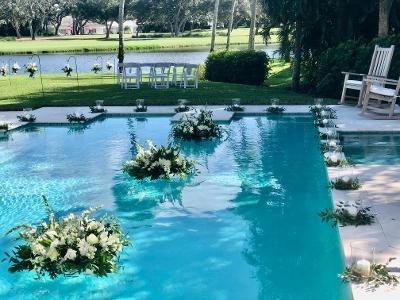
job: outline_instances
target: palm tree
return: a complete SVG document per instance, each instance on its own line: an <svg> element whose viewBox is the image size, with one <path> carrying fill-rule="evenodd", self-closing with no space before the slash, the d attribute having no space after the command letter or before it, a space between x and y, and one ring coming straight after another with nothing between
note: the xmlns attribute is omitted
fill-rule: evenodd
<svg viewBox="0 0 400 300"><path fill-rule="evenodd" d="M229 23L228 28L227 39L226 50L229 50L230 46L230 41L231 33L233 28L233 24L234 16L237 0L232 0L232 4L231 9Z"/></svg>
<svg viewBox="0 0 400 300"><path fill-rule="evenodd" d="M119 40L118 55L118 59L119 63L123 63L124 59L124 25L123 27L124 20L125 0L120 0L119 5L119 15L118 20L119 24L118 29Z"/></svg>
<svg viewBox="0 0 400 300"><path fill-rule="evenodd" d="M389 17L391 9L393 4L393 0L379 0L379 22L378 35L380 36L384 36L388 34L389 32Z"/></svg>
<svg viewBox="0 0 400 300"><path fill-rule="evenodd" d="M250 27L249 42L248 47L250 50L254 50L255 46L255 36L256 18L256 14L257 0L251 0L251 22Z"/></svg>
<svg viewBox="0 0 400 300"><path fill-rule="evenodd" d="M219 4L219 0L215 0L213 22L212 26L212 30L211 45L210 52L213 52L215 48L216 29L217 27L218 18Z"/></svg>

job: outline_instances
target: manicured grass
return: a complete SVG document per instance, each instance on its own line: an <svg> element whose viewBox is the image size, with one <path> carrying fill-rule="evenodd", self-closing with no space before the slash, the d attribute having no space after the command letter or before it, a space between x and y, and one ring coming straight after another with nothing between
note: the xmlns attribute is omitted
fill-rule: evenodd
<svg viewBox="0 0 400 300"><path fill-rule="evenodd" d="M27 38L19 40L11 41L0 40L0 54L16 54L45 53L68 52L94 52L117 51L118 47L118 40L117 35L113 35L108 39L98 35L87 35L83 36L75 36L38 38L35 42ZM209 30L192 33L192 36L187 35L180 37L170 37L166 35L162 37L154 38L150 37L140 38L133 38L129 35L126 35L125 47L126 51L185 51L208 48L211 40ZM231 41L232 45L246 45L248 41L249 28L240 28L233 31ZM226 30L220 30L217 35L216 42L220 48L224 48L226 41ZM256 35L256 44L262 45L264 43L261 35ZM273 38L271 42L277 42Z"/></svg>
<svg viewBox="0 0 400 300"><path fill-rule="evenodd" d="M44 96L41 92L40 77L30 79L27 74L8 77L0 77L0 110L19 110L24 107L61 106L84 106L93 105L96 99L104 99L106 105L134 105L137 98L143 98L150 105L175 105L180 98L188 99L191 104L229 104L232 98L241 98L243 104L266 104L272 98L279 98L283 104L312 104L312 96L298 93L289 90L288 83L290 84L290 70L288 64L278 62L272 64L271 79L266 81L266 86L250 86L246 85L201 81L198 89L188 89L172 88L164 90L156 90L145 86L138 90L122 90L115 82L115 77L111 74L96 75L92 74L80 74L79 91L75 77L68 78L62 74L46 74L43 78Z"/></svg>

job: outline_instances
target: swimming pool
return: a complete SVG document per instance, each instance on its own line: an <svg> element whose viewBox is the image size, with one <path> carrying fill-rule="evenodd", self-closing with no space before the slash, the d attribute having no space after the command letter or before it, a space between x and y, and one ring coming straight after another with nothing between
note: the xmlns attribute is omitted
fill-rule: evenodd
<svg viewBox="0 0 400 300"><path fill-rule="evenodd" d="M343 146L343 150L347 158L352 162L359 164L376 164L383 165L400 164L400 134L370 133L361 133L353 134L349 133L347 134L342 134L341 137Z"/></svg>
<svg viewBox="0 0 400 300"><path fill-rule="evenodd" d="M104 210L117 216L133 241L133 247L129 247L122 255L123 269L120 273L101 279L88 276L37 281L32 274L8 274L6 262L0 263L0 298L47 299L311 299L351 299L349 287L341 282L337 275L344 268L341 247L337 230L321 222L317 214L331 204L326 173L311 117L287 115L280 117L251 116L234 119L226 128L228 137L220 142L182 143L183 153L200 162L200 174L189 181L155 182L137 182L121 172L122 163L133 156L135 142L144 143L147 139L163 145L168 139L171 124L168 117L154 117L143 119L112 117L93 123L87 128L53 126L41 127L35 126L12 133L9 139L0 141L0 232L4 232L17 223L37 222L45 216L39 195L47 195L54 208L61 214L80 211L84 208L101 204ZM0 239L1 252L9 250L14 244L11 237Z"/></svg>

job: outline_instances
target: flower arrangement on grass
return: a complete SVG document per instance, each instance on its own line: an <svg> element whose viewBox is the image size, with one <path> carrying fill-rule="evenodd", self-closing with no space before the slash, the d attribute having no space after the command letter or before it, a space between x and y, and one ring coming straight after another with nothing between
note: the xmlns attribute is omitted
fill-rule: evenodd
<svg viewBox="0 0 400 300"><path fill-rule="evenodd" d="M362 208L355 203L346 203L340 202L335 209L330 208L323 211L319 214L323 222L331 223L332 227L335 227L338 223L342 226L355 225L353 226L370 225L375 222L375 216L370 212L371 208L369 207Z"/></svg>
<svg viewBox="0 0 400 300"><path fill-rule="evenodd" d="M212 118L212 112L203 109L199 111L195 110L194 114L186 114L173 126L172 131L172 135L177 138L180 138L186 140L204 140L216 138L222 136L222 131L219 125L214 122Z"/></svg>
<svg viewBox="0 0 400 300"><path fill-rule="evenodd" d="M106 63L106 67L108 71L111 71L112 70L114 66L112 62L111 61L107 61Z"/></svg>
<svg viewBox="0 0 400 300"><path fill-rule="evenodd" d="M8 65L2 65L0 68L0 75L4 77L6 76L8 69Z"/></svg>
<svg viewBox="0 0 400 300"><path fill-rule="evenodd" d="M188 175L196 172L196 166L195 162L180 155L180 149L171 145L157 147L150 142L147 151L142 145L137 145L137 154L134 159L126 162L123 166L123 171L135 178L141 180L147 178L151 180L162 179L169 179L177 176L183 178L187 177Z"/></svg>
<svg viewBox="0 0 400 300"><path fill-rule="evenodd" d="M38 68L37 64L33 62L34 63L28 63L26 66L26 70L29 74L30 79L31 78L34 78L35 75L38 70Z"/></svg>
<svg viewBox="0 0 400 300"><path fill-rule="evenodd" d="M353 177L343 176L344 177L337 178L331 181L330 184L332 188L339 190L357 190L362 187L361 186L361 185L358 178L357 177Z"/></svg>
<svg viewBox="0 0 400 300"><path fill-rule="evenodd" d="M71 276L83 273L104 277L119 270L119 255L125 246L129 246L129 241L116 220L108 216L104 216L97 220L91 216L100 208L92 208L85 211L79 216L73 214L57 219L47 199L43 195L43 200L49 220L36 226L25 224L13 228L7 233L18 232L20 238L24 243L15 247L12 253L7 255L11 264L8 270L12 273L26 271L35 271L39 279L46 275L53 279L59 276Z"/></svg>
<svg viewBox="0 0 400 300"><path fill-rule="evenodd" d="M67 114L66 119L71 123L83 123L87 121L87 119L83 114L73 113L71 114Z"/></svg>
<svg viewBox="0 0 400 300"><path fill-rule="evenodd" d="M22 122L26 122L31 123L36 121L36 116L32 114L28 113L29 114L21 115L17 116L18 120Z"/></svg>
<svg viewBox="0 0 400 300"><path fill-rule="evenodd" d="M94 63L96 64L93 64L91 71L95 73L96 75L97 73L102 71L102 68L100 64L98 63Z"/></svg>
<svg viewBox="0 0 400 300"><path fill-rule="evenodd" d="M381 286L396 286L399 282L399 277L391 274L388 267L389 263L396 258L390 258L386 264L378 264L374 263L372 264L366 260L360 260L354 263L347 267L345 271L339 276L344 282L364 285L367 290L374 290Z"/></svg>
<svg viewBox="0 0 400 300"><path fill-rule="evenodd" d="M15 62L12 67L12 69L11 67L12 71L14 74L19 73L17 72L21 69L20 68L19 64Z"/></svg>
<svg viewBox="0 0 400 300"><path fill-rule="evenodd" d="M73 72L73 68L68 64L66 64L62 69L62 71L67 75L65 76L70 77L72 72Z"/></svg>

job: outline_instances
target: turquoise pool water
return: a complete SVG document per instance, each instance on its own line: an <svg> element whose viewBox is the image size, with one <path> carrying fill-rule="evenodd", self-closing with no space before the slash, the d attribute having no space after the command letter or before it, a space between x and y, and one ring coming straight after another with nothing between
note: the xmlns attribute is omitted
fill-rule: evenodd
<svg viewBox="0 0 400 300"><path fill-rule="evenodd" d="M344 146L343 150L347 158L348 158L353 162L359 164L378 164L383 165L400 164L400 134L392 134L372 133L364 134L343 134L341 138Z"/></svg>
<svg viewBox="0 0 400 300"><path fill-rule="evenodd" d="M132 246L121 255L124 268L120 273L102 279L85 276L36 281L33 274L8 274L6 262L0 263L0 299L290 299L325 300L350 299L349 287L339 280L337 274L343 270L343 260L337 231L321 221L317 214L331 204L325 169L311 118L290 115L276 118L258 117L245 117L233 120L227 127L228 138L220 143L183 143L183 152L201 163L199 175L189 181L157 182L136 182L121 172L121 164L131 157L134 151L133 142L144 143L147 139L159 144L167 142L170 129L169 119L165 117L142 119L113 117L92 124L82 131L74 127L34 127L12 133L9 139L0 140L0 232L4 232L17 223L39 222L45 215L39 196L45 194L60 214L79 211L90 206L104 205L103 210L118 216L133 242ZM0 238L1 254L15 245L9 236Z"/></svg>

